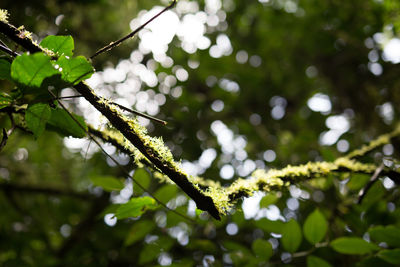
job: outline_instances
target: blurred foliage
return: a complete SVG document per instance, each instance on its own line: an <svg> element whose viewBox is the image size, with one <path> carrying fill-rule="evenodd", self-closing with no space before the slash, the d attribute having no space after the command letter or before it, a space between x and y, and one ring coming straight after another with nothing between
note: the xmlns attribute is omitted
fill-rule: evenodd
<svg viewBox="0 0 400 267"><path fill-rule="evenodd" d="M383 175L368 191L360 205L356 203L359 192L372 178L364 174L330 175L292 186L287 190L253 198L261 201L261 208L255 216L246 215L246 210L259 205L246 200L220 222L196 211L192 202L174 186L162 184L144 169L137 169L133 175L172 209L191 216L195 222L187 221L172 211L147 203L151 207L133 208L142 216L118 221L111 215L117 213L121 199L130 193L132 181L128 178L122 191L120 179L126 175L100 152L93 142L62 137L46 130L36 138L16 128L0 153L0 209L4 212L0 219L0 266L156 266L284 266L394 266L400 257L398 239L392 237L400 232L399 185ZM393 38L400 37L400 7L397 1L386 0L324 1L265 0L261 1L197 1L200 11L221 3L219 26L207 26L205 35L215 44L220 34L228 35L233 51L219 58L210 56L210 48L187 54L176 36L169 45L167 55L173 59L173 67L165 67L155 62L151 53L145 54L141 62L145 66L156 65L153 69L160 81L157 86L140 85L141 92L164 95L166 99L156 116L169 122L166 127L149 122L148 127L152 135L162 136L177 158L194 162L208 149L214 149L216 157L201 175L226 184L238 177L246 161L260 168L277 168L309 161L332 160L381 134L392 130L399 121L400 109L400 66L386 59L382 48ZM156 5L166 6L166 1L59 1L51 0L13 1L3 0L0 7L10 11L9 21L17 26L22 25L39 41L48 35L72 35L75 42L74 54L88 57L100 48L130 32L130 22L143 10L149 10ZM130 58L132 51L138 51L139 39L135 38L92 60L96 70L105 71ZM399 169L399 139L393 139L391 144L365 156L363 160ZM350 126L333 144L322 144L323 134L333 129L328 120L334 116L345 117ZM182 66L188 73L188 81L179 81L166 92L160 77L167 75L177 76L175 66ZM308 101L318 93L327 95L332 107L323 113L312 110ZM233 137L227 147L236 148L230 154L212 127L219 120ZM117 82L104 82L103 93L112 98L122 97L116 92ZM109 152L130 170L135 168L126 156L107 146ZM83 115L83 101L72 99L66 104L70 110ZM234 166L234 179L219 179L223 166ZM10 129L11 122L5 111L0 114L0 128ZM0 80L1 92L11 93L15 85L8 81ZM0 39L12 49L22 50L1 34ZM133 196L147 198L142 189L133 186ZM238 91L228 91L225 85L232 81L240 87ZM213 107L218 100L223 102L223 110ZM182 90L181 96L172 93L177 88ZM36 100L28 98L25 103L34 104ZM6 54L0 53L2 59L7 59ZM2 95L1 101L10 101Z"/></svg>

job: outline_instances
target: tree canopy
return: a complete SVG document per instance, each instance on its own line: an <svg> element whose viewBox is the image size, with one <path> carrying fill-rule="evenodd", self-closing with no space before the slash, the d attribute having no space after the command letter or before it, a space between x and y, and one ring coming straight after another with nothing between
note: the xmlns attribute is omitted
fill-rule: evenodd
<svg viewBox="0 0 400 267"><path fill-rule="evenodd" d="M2 130L0 148L0 207L4 214L0 219L0 264L6 266L283 266L391 266L400 264L399 162L400 44L400 3L388 0L325 1L263 0L249 2L233 0L177 1L54 1L12 1L4 0L0 12L0 126Z"/></svg>

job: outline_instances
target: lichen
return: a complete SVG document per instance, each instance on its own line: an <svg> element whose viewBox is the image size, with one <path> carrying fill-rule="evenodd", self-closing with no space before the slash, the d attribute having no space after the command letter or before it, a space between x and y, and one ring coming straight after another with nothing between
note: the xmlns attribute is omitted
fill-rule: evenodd
<svg viewBox="0 0 400 267"><path fill-rule="evenodd" d="M339 167L343 167L348 169L354 172L365 172L369 173L374 172L374 171L377 167L376 165L372 164L368 164L362 163L358 161L350 159L346 157L343 157L336 159L334 162L335 165Z"/></svg>
<svg viewBox="0 0 400 267"><path fill-rule="evenodd" d="M293 166L289 165L282 169L271 169L267 171L263 169L258 169L253 172L250 178L246 179L238 178L229 187L224 187L218 182L200 177L188 175L182 168L180 162L175 161L171 152L160 137L153 137L149 136L145 127L141 125L136 118L129 118L123 115L118 106L112 105L106 99L101 99L100 102L106 105L121 118L126 121L130 128L141 141L146 148L149 155L157 158L165 165L173 169L178 173L184 175L195 189L212 198L215 206L221 215L227 214L237 200L243 197L247 197L252 196L254 192L261 191L268 192L274 190L279 190L293 183L297 183L309 179L324 177L333 172L356 172L373 173L377 167L373 164L366 164L351 158L364 155L370 151L382 145L389 143L391 138L400 134L400 125L391 133L381 136L360 149L356 150L344 157L341 157L332 162L309 162L303 165ZM135 158L137 165L148 159L130 142L118 131L114 130L102 131L107 136L114 139L132 154ZM154 165L154 177L163 182L171 183L169 177L164 174Z"/></svg>
<svg viewBox="0 0 400 267"><path fill-rule="evenodd" d="M363 145L360 149L357 149L349 153L346 157L349 158L359 157L364 155L378 147L382 146L389 143L391 138L395 137L400 135L400 123L399 123L392 132L388 133L389 134L384 134L373 140L368 144L367 145Z"/></svg>
<svg viewBox="0 0 400 267"><path fill-rule="evenodd" d="M8 11L4 9L0 9L0 21L3 22L8 23L8 15L9 17Z"/></svg>
<svg viewBox="0 0 400 267"><path fill-rule="evenodd" d="M205 195L210 196L213 200L214 204L218 211L221 215L226 215L233 206L233 205L234 204L229 201L229 196L226 192L224 188L218 187L209 187L204 193Z"/></svg>

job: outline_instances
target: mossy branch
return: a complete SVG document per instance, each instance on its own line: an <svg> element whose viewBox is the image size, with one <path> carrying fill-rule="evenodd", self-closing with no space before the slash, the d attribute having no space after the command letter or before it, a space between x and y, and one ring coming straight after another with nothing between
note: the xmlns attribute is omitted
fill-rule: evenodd
<svg viewBox="0 0 400 267"><path fill-rule="evenodd" d="M337 172L354 172L372 174L378 167L373 164L365 164L355 160L355 158L362 156L380 146L389 143L392 138L400 135L400 125L391 133L382 136L363 147L350 153L346 157L341 157L332 162L311 162L304 165L290 166L280 170L273 169L268 171L257 169L252 175L252 179L238 179L228 187L223 187L217 182L187 175L174 160L170 151L164 144L161 139L154 138L147 135L146 129L138 124L137 120L128 118L124 116L118 106L99 96L83 81L73 87L90 103L108 119L113 127L119 132L113 136L109 133L92 129L90 130L105 141L114 144L124 151L137 156L136 161L146 158L154 169L161 172L182 188L185 193L195 201L198 208L207 211L216 219L220 219L220 214L226 213L239 198L251 196L256 191L264 191L279 190L291 184L300 182L304 180L326 175ZM12 40L30 52L47 52L39 46L23 31L4 21L0 21L0 31ZM381 174L396 178L400 176L399 171L389 170L383 170Z"/></svg>
<svg viewBox="0 0 400 267"><path fill-rule="evenodd" d="M220 213L225 214L235 203L239 199L252 196L254 192L258 191L269 192L275 190L280 190L284 187L314 178L327 176L332 173L360 173L372 175L378 167L374 164L366 164L353 159L354 155L362 156L378 147L389 143L391 139L400 135L400 125L392 132L381 136L361 148L354 151L343 157L338 158L332 162L310 162L306 164L295 166L288 166L280 170L274 169L267 171L263 169L258 169L252 173L252 179L243 179L239 178L228 187L222 187L219 183L212 180L208 180L198 177L191 177L190 181L197 186L206 190L206 194L212 197ZM111 131L100 131L89 127L89 131L93 133L104 141L112 144L125 153L132 155L136 154L135 150L126 143L122 136ZM389 177L397 183L400 183L400 172L388 169L384 169L379 173ZM144 160L144 162L149 168L153 167ZM159 177L161 180L165 181L164 177ZM136 159L137 162L141 159Z"/></svg>
<svg viewBox="0 0 400 267"><path fill-rule="evenodd" d="M197 187L189 181L188 177L174 162L172 158L165 158L170 156L166 151L170 153L160 140L147 136L143 128L140 127L135 120L131 120L125 117L118 109L115 105L109 104L107 100L97 96L93 90L83 81L73 87L80 93L80 94L109 120L111 124L149 160L158 169L173 181L190 197L194 200L198 208L202 210L207 211L216 219L220 220L220 214L211 197L205 194ZM0 21L0 32L4 34L16 43L20 45L31 53L38 52L48 53L38 45L29 37L20 30L6 21Z"/></svg>

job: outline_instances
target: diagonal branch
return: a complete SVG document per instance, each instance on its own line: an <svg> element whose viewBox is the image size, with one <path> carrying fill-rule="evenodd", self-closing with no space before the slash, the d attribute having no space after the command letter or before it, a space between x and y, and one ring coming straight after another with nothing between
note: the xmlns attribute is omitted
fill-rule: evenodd
<svg viewBox="0 0 400 267"><path fill-rule="evenodd" d="M143 24L137 28L129 34L118 40L114 42L112 42L108 45L98 50L95 54L90 57L90 59L92 59L102 53L110 50L119 45L124 41L132 37L136 34L151 22L159 16L166 11L170 9L175 5L177 0L173 0L171 4L166 7L158 13Z"/></svg>
<svg viewBox="0 0 400 267"><path fill-rule="evenodd" d="M163 173L169 177L174 182L190 197L194 200L198 208L202 210L207 211L216 219L220 220L220 214L212 198L204 194L200 189L190 182L188 177L182 172L178 170L168 162L164 161L155 148L148 144L131 126L132 121L126 118L113 106L108 104L106 99L104 99L96 95L92 89L85 82L81 82L73 87L104 116L108 119L113 126L128 140L150 161ZM46 52L41 47L35 44L32 40L28 38L18 29L14 26L4 21L0 21L0 32L6 35L12 40L32 53L37 52Z"/></svg>

